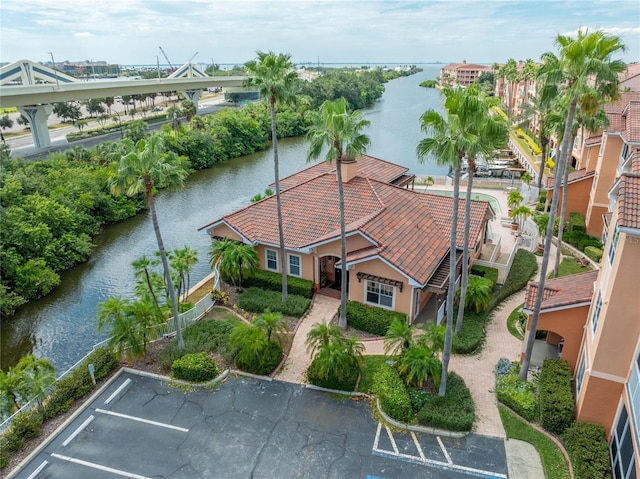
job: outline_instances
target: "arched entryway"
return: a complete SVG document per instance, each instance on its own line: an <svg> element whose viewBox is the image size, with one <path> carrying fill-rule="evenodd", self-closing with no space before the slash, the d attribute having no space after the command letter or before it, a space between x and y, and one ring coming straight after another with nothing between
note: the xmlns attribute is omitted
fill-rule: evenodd
<svg viewBox="0 0 640 479"><path fill-rule="evenodd" d="M322 292L341 291L341 269L335 265L341 261L339 257L331 255L326 255L318 258L318 274L320 290ZM347 284L347 292L348 290L348 282ZM347 282L348 280L348 274L347 276ZM330 294L333 296L336 294Z"/></svg>

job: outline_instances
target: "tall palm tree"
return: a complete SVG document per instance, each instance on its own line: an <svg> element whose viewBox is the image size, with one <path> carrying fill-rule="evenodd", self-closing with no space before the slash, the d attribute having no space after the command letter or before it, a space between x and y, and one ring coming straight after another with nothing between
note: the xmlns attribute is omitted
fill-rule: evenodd
<svg viewBox="0 0 640 479"><path fill-rule="evenodd" d="M507 97L506 102L508 122L511 126L512 111L513 109L513 90L515 83L518 79L519 76L516 62L513 58L509 58L505 64L500 67L500 77L505 79L505 93Z"/></svg>
<svg viewBox="0 0 640 479"><path fill-rule="evenodd" d="M475 140L470 142L465 151L467 158L467 185L465 207L462 269L461 284L461 293L456 324L456 334L462 330L469 269L469 238L471 226L471 200L474 174L477 170L475 159L482 154L486 158L491 157L496 149L503 148L506 144L508 129L507 125L501 116L490 114L490 109L493 103L489 98L485 96L479 87L473 85L466 90L468 97L464 105L466 110L460 113L465 116L468 127Z"/></svg>
<svg viewBox="0 0 640 479"><path fill-rule="evenodd" d="M618 91L618 75L625 69L625 63L612 57L626 48L618 36L608 35L601 31L591 32L579 30L576 38L558 34L555 42L559 49L558 68L542 69L541 74L552 83L565 85L563 94L567 99L569 105L561 147L560 162L566 165L570 152L570 141L574 118L578 104L586 107L599 104L594 99L594 93L601 99L614 98ZM557 173L554 180L554 189L545 241L545 246L538 285L531 318L530 329L520 373L522 379L526 380L538 324L549 260L551 241L553 235L562 176ZM543 59L552 54L545 53Z"/></svg>
<svg viewBox="0 0 640 479"><path fill-rule="evenodd" d="M118 357L122 357L137 358L143 356L145 351L145 344L144 335L135 319L135 317L132 313L132 303L127 299L119 297L112 297L98 304L97 320L98 322L98 332L107 327L109 328L109 338L108 345L115 350Z"/></svg>
<svg viewBox="0 0 640 479"><path fill-rule="evenodd" d="M51 362L46 358L37 358L33 355L28 355L20 359L15 369L22 370L22 388L26 397L30 400L35 397L39 405L41 405L46 391L55 381L55 369Z"/></svg>
<svg viewBox="0 0 640 479"><path fill-rule="evenodd" d="M448 166L452 169L454 177L453 205L449 243L450 253L449 283L447 295L446 311L447 317L447 329L443 354L442 371L439 392L440 397L446 394L447 373L452 349L455 286L456 278L456 242L458 217L461 162L468 148L475 144L477 135L475 124L476 118L472 115L466 115L465 112L470 110L466 104L471 99L466 89L456 88L444 88L443 92L445 99L444 105L446 117L431 108L421 115L421 129L427 136L418 143L416 151L419 162L423 162L432 155L438 165Z"/></svg>
<svg viewBox="0 0 640 479"><path fill-rule="evenodd" d="M539 67L531 58L525 59L525 61L521 70L519 74L520 79L524 82L524 96L523 101L520 105L528 104L529 100L529 88L532 81L536 78Z"/></svg>
<svg viewBox="0 0 640 479"><path fill-rule="evenodd" d="M176 334L179 350L184 352L184 343L179 322L177 298L170 272L169 265L157 217L154 193L154 187L174 187L181 186L187 174L179 158L175 153L165 151L163 142L161 137L155 134L147 140L139 140L132 151L121 158L117 172L109 181L112 193L116 195L125 194L130 197L145 193L146 203L149 209L157 242L169 293L176 330Z"/></svg>
<svg viewBox="0 0 640 479"><path fill-rule="evenodd" d="M247 276L253 274L258 267L259 262L256 251L252 246L243 244L225 237L223 240L214 240L212 243L209 256L212 267L218 263L220 274L230 279L239 290L242 286L242 278Z"/></svg>
<svg viewBox="0 0 640 479"><path fill-rule="evenodd" d="M282 275L282 301L286 302L288 297L287 282L287 271L284 232L281 207L277 131L275 107L277 103L290 103L294 101L293 86L298 78L293 68L290 54L276 54L270 51L268 53L257 51L258 58L249 62L245 65L250 75L244 83L248 86L258 87L261 96L265 98L269 104L271 119L271 133L273 148L276 199L280 253L280 264Z"/></svg>
<svg viewBox="0 0 640 479"><path fill-rule="evenodd" d="M134 276L137 278L143 278L148 290L152 300L157 308L160 309L160 306L152 283L151 276L150 268L157 264L155 260L151 260L144 255L133 262L132 265L134 269Z"/></svg>
<svg viewBox="0 0 640 479"><path fill-rule="evenodd" d="M184 299L181 299L185 302L190 288L190 273L195 263L197 263L197 251L187 246L183 248L174 250L170 263L175 270L178 276L178 295Z"/></svg>
<svg viewBox="0 0 640 479"><path fill-rule="evenodd" d="M17 368L8 368L10 369L6 372L0 370L0 414L7 416L12 414L19 409L21 400L21 394L20 394L23 383L24 375L24 371Z"/></svg>
<svg viewBox="0 0 640 479"><path fill-rule="evenodd" d="M362 118L360 111L350 112L345 97L332 101L325 101L320 107L319 111L311 115L311 124L307 133L309 148L307 156L307 161L318 158L325 147L329 147L324 159L329 163L336 162L336 168L340 216L341 248L341 304L339 322L340 328L345 329L347 325L346 315L347 293L346 235L344 196L341 166L343 161L350 161L365 152L371 140L362 132L371 122Z"/></svg>

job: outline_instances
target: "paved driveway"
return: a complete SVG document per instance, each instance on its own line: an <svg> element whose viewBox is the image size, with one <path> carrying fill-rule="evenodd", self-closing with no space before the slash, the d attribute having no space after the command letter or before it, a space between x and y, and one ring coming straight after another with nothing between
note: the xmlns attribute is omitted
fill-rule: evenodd
<svg viewBox="0 0 640 479"><path fill-rule="evenodd" d="M23 478L172 478L335 478L400 479L417 478L458 479L470 477L507 478L504 444L501 439L472 435L461 440L418 433L404 433L390 430L374 419L368 402L345 399L290 383L232 376L214 388L184 392L161 380L124 373L108 386L90 405L47 444L16 477Z"/></svg>

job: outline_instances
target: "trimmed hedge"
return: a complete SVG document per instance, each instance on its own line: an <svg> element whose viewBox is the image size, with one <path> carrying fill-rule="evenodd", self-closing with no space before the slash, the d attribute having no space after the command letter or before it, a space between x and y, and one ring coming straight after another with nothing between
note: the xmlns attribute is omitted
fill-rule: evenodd
<svg viewBox="0 0 640 479"><path fill-rule="evenodd" d="M601 261L603 254L603 250L597 247L593 246L587 246L584 250L585 255L589 257L589 258L597 263Z"/></svg>
<svg viewBox="0 0 640 479"><path fill-rule="evenodd" d="M271 290L267 290L256 287L250 287L239 296L238 303L239 307L247 311L257 313L261 313L268 309L274 312L279 312L284 315L299 318L305 313L310 304L310 300L304 297L290 294L286 303L282 303L282 296L281 292Z"/></svg>
<svg viewBox="0 0 640 479"><path fill-rule="evenodd" d="M535 420L536 404L536 397L534 384L523 380L519 378L520 364L511 362L506 358L502 357L498 362L495 369L496 375L496 395L498 400L529 421Z"/></svg>
<svg viewBox="0 0 640 479"><path fill-rule="evenodd" d="M356 329L380 336L386 335L388 328L395 319L399 319L406 322L408 318L406 314L393 311L378 307L366 305L355 301L348 301L346 314L348 325Z"/></svg>
<svg viewBox="0 0 640 479"><path fill-rule="evenodd" d="M282 274L264 270L258 270L249 278L244 280L244 285L248 287L256 287L273 291L282 291ZM287 290L289 294L300 296L311 299L313 295L313 281L291 276L287 276Z"/></svg>
<svg viewBox="0 0 640 479"><path fill-rule="evenodd" d="M543 428L555 434L560 435L573 423L575 418L574 405L571 383L571 372L567 362L557 359L545 359L541 370L538 376L539 399L540 409L540 420Z"/></svg>
<svg viewBox="0 0 640 479"><path fill-rule="evenodd" d="M355 387L360 371L358 368L351 369L346 377L341 380L335 377L322 378L318 376L316 358L311 363L307 370L307 378L310 383L320 387L344 391L354 391Z"/></svg>
<svg viewBox="0 0 640 479"><path fill-rule="evenodd" d="M171 370L173 378L194 382L202 382L214 379L219 373L218 367L214 358L207 355L207 353L188 354L174 361Z"/></svg>
<svg viewBox="0 0 640 479"><path fill-rule="evenodd" d="M266 346L258 357L254 357L248 361L241 360L240 357L236 357L235 363L238 368L253 374L263 375L267 375L272 373L281 361L283 356L283 351L281 346L273 342L267 342Z"/></svg>
<svg viewBox="0 0 640 479"><path fill-rule="evenodd" d="M473 265L471 269L471 274L485 278L491 280L492 284L492 290L494 289L497 282L499 271L495 268L479 265Z"/></svg>
<svg viewBox="0 0 640 479"><path fill-rule="evenodd" d="M611 478L610 456L604 428L599 425L582 422L577 422L567 429L562 436L563 442L571 459L573 467L575 479L607 479Z"/></svg>
<svg viewBox="0 0 640 479"><path fill-rule="evenodd" d="M571 212L569 215L569 231L575 231L586 232L586 224L583 216L579 213L575 212Z"/></svg>
<svg viewBox="0 0 640 479"><path fill-rule="evenodd" d="M523 249L518 249L515 256L510 270L505 282L496 292L494 299L494 304L489 308L491 309L504 300L513 294L523 289L527 284L530 279L535 273L537 269L537 263L536 256L532 253Z"/></svg>
<svg viewBox="0 0 640 479"><path fill-rule="evenodd" d="M570 244L580 250L584 252L585 249L590 246L600 249L602 249L603 245L599 238L589 235L582 231L575 231L568 231L564 232L563 237L563 242Z"/></svg>
<svg viewBox="0 0 640 479"><path fill-rule="evenodd" d="M417 419L420 424L432 427L445 429L452 431L470 431L473 425L475 418L475 409L472 397L462 378L454 373L449 373L447 380L447 387L445 396L431 395L418 414Z"/></svg>
<svg viewBox="0 0 640 479"><path fill-rule="evenodd" d="M413 418L413 412L409 396L406 388L397 371L387 364L383 364L374 375L373 385L374 387L374 393L378 396L382 410L390 417L396 420L406 424L411 422Z"/></svg>

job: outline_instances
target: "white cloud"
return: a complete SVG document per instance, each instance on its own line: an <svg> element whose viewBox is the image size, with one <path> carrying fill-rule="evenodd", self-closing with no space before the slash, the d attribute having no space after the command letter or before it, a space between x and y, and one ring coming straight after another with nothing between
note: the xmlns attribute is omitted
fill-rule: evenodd
<svg viewBox="0 0 640 479"><path fill-rule="evenodd" d="M96 36L89 32L84 31L86 32L80 32L74 33L74 36L80 38L87 38L94 37Z"/></svg>

